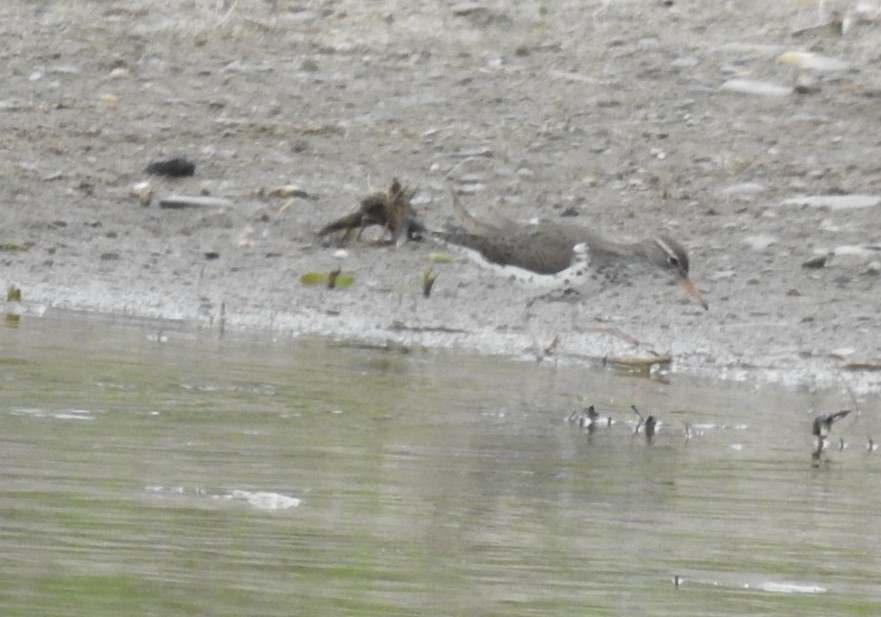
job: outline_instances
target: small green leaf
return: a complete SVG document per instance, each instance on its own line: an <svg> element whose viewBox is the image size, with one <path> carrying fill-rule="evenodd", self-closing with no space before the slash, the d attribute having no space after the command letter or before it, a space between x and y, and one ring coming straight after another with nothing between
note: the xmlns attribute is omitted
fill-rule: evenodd
<svg viewBox="0 0 881 617"><path fill-rule="evenodd" d="M8 242L9 243L0 243L0 251L11 252L26 251L33 245L30 243L24 244Z"/></svg>
<svg viewBox="0 0 881 617"><path fill-rule="evenodd" d="M326 273L316 272L308 272L301 275L300 280L301 284L309 286L323 284L327 284L328 279L328 275Z"/></svg>
<svg viewBox="0 0 881 617"><path fill-rule="evenodd" d="M309 286L321 285L326 286L330 283L330 277L329 273L319 272L308 272L300 275L300 281L302 285ZM334 283L333 288L345 288L353 284L354 280L354 274L346 272L337 274Z"/></svg>
<svg viewBox="0 0 881 617"><path fill-rule="evenodd" d="M342 273L337 276L335 283L335 288L345 288L351 285L354 281L354 276L350 273Z"/></svg>

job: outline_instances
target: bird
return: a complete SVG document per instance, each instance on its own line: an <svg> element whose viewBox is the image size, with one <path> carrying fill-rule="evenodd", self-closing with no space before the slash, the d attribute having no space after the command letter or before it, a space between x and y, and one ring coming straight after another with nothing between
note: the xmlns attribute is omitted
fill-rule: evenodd
<svg viewBox="0 0 881 617"><path fill-rule="evenodd" d="M832 427L835 422L847 416L851 410L843 410L830 414L820 414L813 419L812 432L813 436L817 437L824 440L828 437Z"/></svg>
<svg viewBox="0 0 881 617"><path fill-rule="evenodd" d="M593 404L584 409L573 411L567 418L567 422L572 423L576 423L581 428L585 429L589 433L593 433L599 426L611 427L614 422L610 416L602 416L595 408Z"/></svg>
<svg viewBox="0 0 881 617"><path fill-rule="evenodd" d="M826 447L826 442L831 431L833 424L839 420L847 416L851 410L843 410L830 414L820 414L815 417L812 424L812 434L816 438L812 454L812 458L814 462L814 466L818 466L821 461L822 455Z"/></svg>
<svg viewBox="0 0 881 617"><path fill-rule="evenodd" d="M607 239L594 230L581 226L548 221L520 223L496 215L492 221L479 219L462 205L455 191L451 190L453 208L462 227L432 234L443 242L468 250L472 259L516 281L527 285L548 288L569 289L580 292L589 289L592 282L601 289L624 281L635 275L667 273L692 298L706 310L710 306L689 277L689 258L685 248L667 235L659 235L632 243L619 242ZM587 272L578 273L585 258ZM578 255L578 250L586 250L586 255Z"/></svg>
<svg viewBox="0 0 881 617"><path fill-rule="evenodd" d="M639 433L641 427L642 428L647 442L651 442L653 440L656 430L658 422L657 418L653 415L651 415L644 417L635 405L631 405L631 409L636 413L639 418L639 421L636 426L634 433Z"/></svg>
<svg viewBox="0 0 881 617"><path fill-rule="evenodd" d="M645 438L650 442L654 436L657 423L657 419L651 415L646 418L644 425Z"/></svg>
<svg viewBox="0 0 881 617"><path fill-rule="evenodd" d="M596 408L592 405L587 408L585 416L581 417L579 422L582 428L586 428L590 431L596 428L596 424L600 417L599 413L594 409Z"/></svg>
<svg viewBox="0 0 881 617"><path fill-rule="evenodd" d="M567 418L567 422L572 423L577 423L579 427L583 428L588 427L593 427L600 416L593 405L591 405L584 409L572 411Z"/></svg>

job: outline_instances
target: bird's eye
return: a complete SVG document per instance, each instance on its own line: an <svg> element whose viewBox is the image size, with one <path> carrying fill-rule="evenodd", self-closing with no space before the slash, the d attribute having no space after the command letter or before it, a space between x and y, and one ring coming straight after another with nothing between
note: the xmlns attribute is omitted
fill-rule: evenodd
<svg viewBox="0 0 881 617"><path fill-rule="evenodd" d="M668 256L667 261L670 266L678 268L680 264L679 260L677 257L673 256Z"/></svg>

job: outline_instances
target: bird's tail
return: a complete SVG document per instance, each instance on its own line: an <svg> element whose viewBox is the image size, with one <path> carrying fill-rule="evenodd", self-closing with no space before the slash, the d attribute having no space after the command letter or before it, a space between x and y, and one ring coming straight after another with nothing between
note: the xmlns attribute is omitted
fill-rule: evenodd
<svg viewBox="0 0 881 617"><path fill-rule="evenodd" d="M479 218L473 214L462 204L452 186L450 189L453 209L462 227L471 234L483 236L489 236L507 232L514 232L522 228L522 225L496 212L490 212L491 219L483 219Z"/></svg>
<svg viewBox="0 0 881 617"><path fill-rule="evenodd" d="M477 218L462 204L457 195L455 189L451 187L450 190L453 209L461 225L471 234L486 235L487 231L492 230L493 226Z"/></svg>

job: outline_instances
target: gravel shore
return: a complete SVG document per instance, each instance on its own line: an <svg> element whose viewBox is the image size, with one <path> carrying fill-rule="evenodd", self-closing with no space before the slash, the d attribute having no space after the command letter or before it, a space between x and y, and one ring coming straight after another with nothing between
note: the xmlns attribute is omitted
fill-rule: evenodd
<svg viewBox="0 0 881 617"><path fill-rule="evenodd" d="M282 336L307 334L568 361L670 355L673 371L729 379L754 377L795 386L834 387L843 382L858 393L881 389L881 172L878 124L881 107L881 17L872 3L843 3L844 27L837 30L810 2L738 2L662 1L481 3L316 1L248 3L184 2L174 8L156 0L117 2L57 1L0 6L7 78L0 99L0 140L7 155L0 164L0 282L21 288L26 313L61 308L191 321L212 328L272 330ZM711 305L706 312L666 281L641 280L571 304L544 303L526 320L524 291L465 262L439 263L430 255L442 249L430 243L377 244L378 230L347 246L347 257L315 240L316 229L356 208L361 197L394 179L419 188L413 203L427 224L439 228L452 218L448 186L455 186L468 209L526 220L538 216L593 226L622 241L665 232L689 247L693 278ZM196 163L195 175L171 180L144 173L150 161L184 155ZM331 271L339 265L356 277L344 290L300 284L302 273ZM228 201L191 208L161 208L158 201L173 194L210 196ZM132 186L148 181L154 197L146 207L132 194ZM422 297L422 275L429 266L438 277L430 298Z"/></svg>

